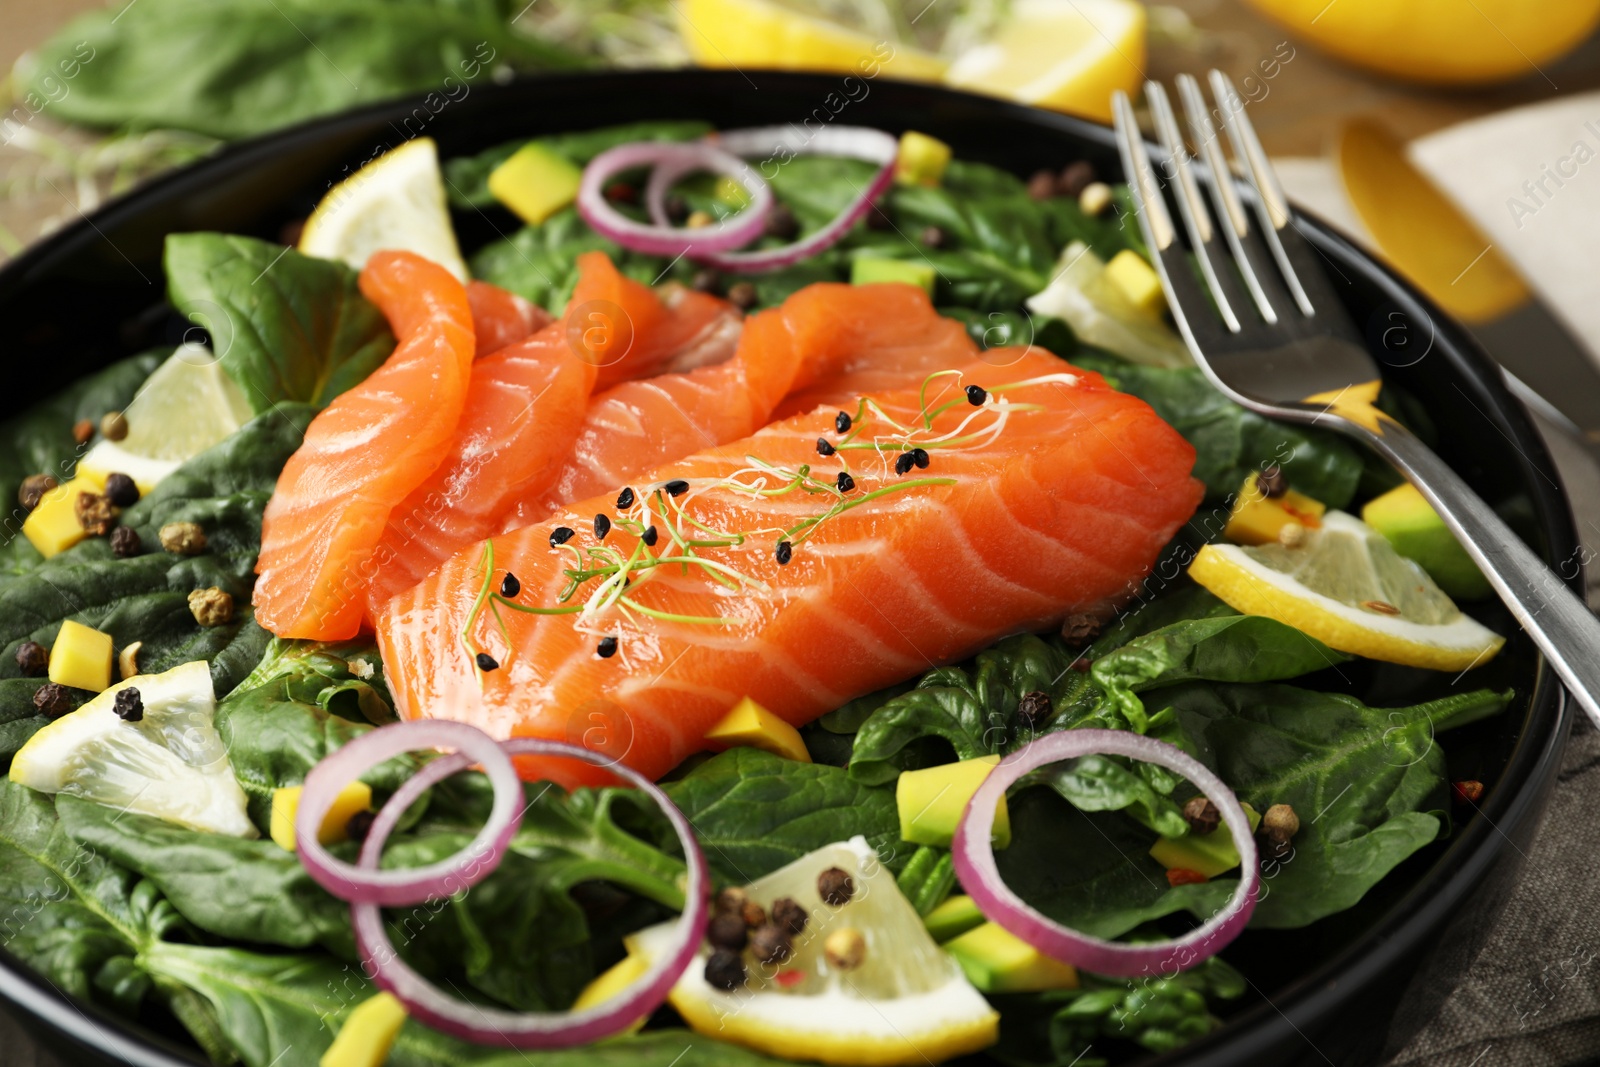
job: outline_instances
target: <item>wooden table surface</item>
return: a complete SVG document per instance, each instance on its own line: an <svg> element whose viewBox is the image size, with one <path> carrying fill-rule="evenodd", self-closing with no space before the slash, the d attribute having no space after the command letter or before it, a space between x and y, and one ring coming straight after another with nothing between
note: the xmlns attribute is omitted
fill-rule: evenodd
<svg viewBox="0 0 1600 1067"><path fill-rule="evenodd" d="M1369 75L1321 56L1251 10L1240 0L1178 0L1155 8L1148 71L1151 76L1169 81L1175 73L1218 66L1241 79L1289 44L1293 55L1265 86L1265 95L1252 94L1251 115L1270 154L1308 156L1322 155L1342 123L1355 116L1376 116L1407 140L1473 117L1559 95L1600 88L1600 38L1591 39L1573 54L1515 82L1490 89L1448 92L1410 86ZM34 179L44 166L38 155L11 145L0 147L0 179L4 180L0 225L24 243L77 216L73 187ZM0 62L4 67L78 13L102 6L94 0L0 0ZM10 1019L0 1013L0 1063L10 1067L71 1067L35 1045ZM45 117L37 122L42 131L73 146L89 143L82 134L50 124ZM1182 29L1186 19L1193 32Z"/></svg>

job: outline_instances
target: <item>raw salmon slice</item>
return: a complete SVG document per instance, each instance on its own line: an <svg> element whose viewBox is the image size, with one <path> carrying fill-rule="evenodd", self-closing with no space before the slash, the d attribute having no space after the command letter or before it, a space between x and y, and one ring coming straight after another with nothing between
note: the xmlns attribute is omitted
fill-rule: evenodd
<svg viewBox="0 0 1600 1067"><path fill-rule="evenodd" d="M363 382L337 397L309 424L303 444L288 460L265 510L253 600L257 622L279 637L343 640L358 633L365 605L361 590L392 509L428 477L437 465L462 413L474 349L473 318L464 286L440 266L409 252L382 252L373 256L359 277L360 290L384 312L399 342L388 360Z"/></svg>
<svg viewBox="0 0 1600 1067"><path fill-rule="evenodd" d="M714 296L675 285L657 291L622 274L604 253L596 251L578 256L580 280L564 313L574 348L598 366L597 392L622 381L721 362L732 356L739 339L742 316L730 303Z"/></svg>
<svg viewBox="0 0 1600 1067"><path fill-rule="evenodd" d="M475 340L475 358L482 358L525 338L548 325L554 319L548 312L523 298L490 283L474 280L468 283L466 289L471 309Z"/></svg>
<svg viewBox="0 0 1600 1067"><path fill-rule="evenodd" d="M984 648L1002 634L1054 625L1069 613L1105 611L1131 595L1167 540L1190 517L1203 491L1191 474L1195 450L1140 400L1110 389L1102 379L1035 350L1004 369L981 361L928 383L929 411L955 401L909 441L950 440L950 445L927 444L929 466L896 475L894 460L923 410L917 387L879 395L853 440L897 451L845 450L826 460L815 452L819 434L837 440L832 407L774 423L748 438L671 463L637 482L640 500L619 516L611 492L586 499L540 523L466 550L387 604L376 627L392 690L404 715L466 720L499 736L534 735L583 743L656 777L702 747L703 733L745 694L798 725L851 698ZM501 604L473 611L477 596L512 572L521 580L520 606L568 609L597 594L602 577L586 578L569 601L561 601L570 568L633 558L681 558L685 551L669 534L668 513L685 538L714 542L741 533L741 544L694 549L704 564L663 564L640 571L625 591L632 602L585 615L530 615ZM807 464L820 490L757 495L729 489L726 478L778 489ZM523 773L571 782L603 778L560 762L525 766ZM961 391L970 384L1006 388L977 410ZM879 490L889 492L818 522L803 539L800 525ZM856 484L842 495L829 490L847 459ZM591 526L596 513L609 513L614 524L600 544ZM679 497L644 490L679 478L688 484ZM654 548L640 544L643 521L658 529ZM779 537L794 541L789 563L778 559ZM495 669L477 669L474 651L493 656ZM575 531L560 547L552 547L552 532ZM729 620L724 624L681 621L684 617Z"/></svg>

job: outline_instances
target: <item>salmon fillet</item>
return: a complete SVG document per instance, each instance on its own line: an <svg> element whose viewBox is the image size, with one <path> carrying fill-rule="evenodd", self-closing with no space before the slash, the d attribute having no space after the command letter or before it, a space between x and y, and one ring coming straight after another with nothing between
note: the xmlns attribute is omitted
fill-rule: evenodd
<svg viewBox="0 0 1600 1067"><path fill-rule="evenodd" d="M376 627L391 689L405 718L436 717L472 722L499 737L531 735L581 742L655 778L703 747L703 734L746 694L792 724L803 724L846 700L975 652L1006 633L1051 626L1072 612L1100 612L1126 598L1201 499L1202 485L1190 476L1195 450L1141 400L1112 390L1100 377L1033 349L1005 368L978 361L928 384L928 411L939 410L932 429L903 434L924 412L920 386L880 394L859 424L855 442L879 447L818 456L818 435L837 441L832 407L789 418L733 443L701 451L639 478L634 506L618 514L615 485L534 525L466 549L384 606ZM517 606L571 610L595 595L604 577L585 578L569 601L560 598L580 555L585 568L630 558L682 558L665 515L689 538L716 542L718 532L743 534L740 544L695 548L700 563L638 569L626 594L635 606L606 606L593 614L528 614L499 603L475 610L480 594L512 572L521 580ZM791 472L808 464L817 490L757 496L730 488L726 479L755 482L758 463ZM572 783L606 777L563 761L530 761L522 773ZM895 459L918 441L928 445L929 467L896 474ZM971 384L1002 389L975 410L961 390ZM846 458L856 484L842 495L829 489ZM804 536L805 522L880 490L889 492L815 523ZM678 478L688 484L679 497L649 489ZM601 544L592 523L603 512L614 524ZM645 522L658 529L654 548L640 544ZM793 541L792 558L779 562L779 538ZM552 532L573 530L563 546L552 547ZM492 656L492 670L474 664L478 650ZM793 476L768 472L769 489Z"/></svg>
<svg viewBox="0 0 1600 1067"><path fill-rule="evenodd" d="M475 358L482 358L524 338L548 325L554 319L547 311L518 296L490 283L474 280L467 283L466 291L471 308L475 340Z"/></svg>

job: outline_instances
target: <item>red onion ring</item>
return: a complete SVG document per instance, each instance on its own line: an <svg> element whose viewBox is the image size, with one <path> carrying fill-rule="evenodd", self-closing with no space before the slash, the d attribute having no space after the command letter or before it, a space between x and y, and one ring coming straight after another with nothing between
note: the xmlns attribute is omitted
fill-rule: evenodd
<svg viewBox="0 0 1600 1067"><path fill-rule="evenodd" d="M352 918L359 950L375 984L399 998L413 1017L437 1030L480 1044L526 1049L564 1048L589 1043L623 1030L658 1007L696 955L705 932L708 915L707 891L710 879L705 859L686 817L652 781L607 756L579 746L536 738L515 738L500 745L504 755L565 756L601 766L647 794L667 816L684 849L688 869L684 909L675 926L676 943L672 952L664 953L625 992L583 1011L521 1013L471 1004L445 994L399 958L385 930L380 908L370 903L352 903ZM469 757L464 753L434 761L402 785L374 821L357 860L363 871L376 870L384 843L404 808L430 785L467 766Z"/></svg>
<svg viewBox="0 0 1600 1067"><path fill-rule="evenodd" d="M1247 818L1234 793L1199 761L1166 742L1121 730L1079 729L1043 735L1001 761L971 798L952 842L954 866L961 883L985 916L1046 954L1093 973L1121 978L1173 973L1212 956L1239 935L1248 922L1258 898L1259 876L1257 852ZM1056 923L1020 899L1001 879L989 838L998 800L1009 786L1032 769L1061 760L1097 754L1114 754L1160 765L1185 777L1218 807L1241 857L1242 878L1226 907L1196 929L1167 943L1129 944L1092 937Z"/></svg>
<svg viewBox="0 0 1600 1067"><path fill-rule="evenodd" d="M612 148L594 158L584 170L576 200L578 213L595 232L627 248L648 254L675 257L695 252L709 253L742 247L761 235L774 198L769 185L740 158L710 143L636 142ZM705 227L686 229L670 225L663 208L655 217L655 225L637 222L620 213L604 196L604 188L616 174L644 165L652 165L658 173L668 173L667 185L686 173L709 171L735 178L752 198L750 204L731 218ZM655 189L658 180L652 175L650 188ZM657 199L664 200L665 186Z"/></svg>
<svg viewBox="0 0 1600 1067"><path fill-rule="evenodd" d="M513 763L502 747L484 732L468 724L436 720L418 720L387 725L352 740L324 758L306 777L295 823L297 854L311 877L332 894L347 901L384 906L407 906L469 888L493 871L522 818L522 786ZM482 766L494 789L494 802L484 826L464 849L447 859L419 868L380 870L374 865L351 865L332 856L317 839L321 823L341 789L384 760L409 752L439 748L457 749L457 754L431 763L417 777L423 776L439 763ZM403 787L380 811L375 821L391 828L411 801L395 802L406 791Z"/></svg>

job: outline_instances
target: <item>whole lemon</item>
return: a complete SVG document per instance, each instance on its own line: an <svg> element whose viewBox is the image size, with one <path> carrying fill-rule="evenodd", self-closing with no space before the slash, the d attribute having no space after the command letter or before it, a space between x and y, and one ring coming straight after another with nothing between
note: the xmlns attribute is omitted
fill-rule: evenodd
<svg viewBox="0 0 1600 1067"><path fill-rule="evenodd" d="M1561 57L1584 40L1600 20L1600 0L1248 0L1255 7L1304 40L1347 62L1404 80L1443 85L1474 85L1505 81L1536 73L1544 65Z"/></svg>

